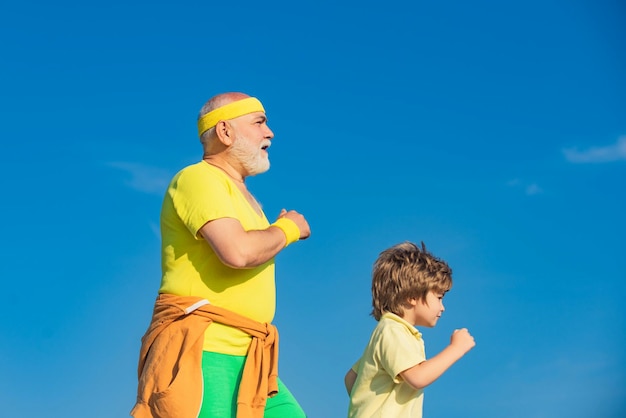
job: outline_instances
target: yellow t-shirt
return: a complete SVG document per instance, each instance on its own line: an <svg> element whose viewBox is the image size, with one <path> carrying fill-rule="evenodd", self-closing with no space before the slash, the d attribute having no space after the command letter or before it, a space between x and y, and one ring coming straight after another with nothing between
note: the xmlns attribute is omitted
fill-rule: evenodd
<svg viewBox="0 0 626 418"><path fill-rule="evenodd" d="M200 228L209 221L225 217L238 219L245 230L259 230L268 228L269 223L264 214L258 214L250 205L236 184L221 170L203 161L184 168L172 179L165 196L161 210L162 262L162 279L159 293L168 293L183 296L197 296L205 298L212 304L235 312L262 323L272 321L275 313L275 295L274 258L260 266L247 269L234 269L223 264L208 243L199 233ZM251 339L249 335L238 329L215 323L208 327L205 335L204 350L233 355L246 355Z"/></svg>
<svg viewBox="0 0 626 418"><path fill-rule="evenodd" d="M374 330L367 346L361 358L353 368L357 375L350 397L349 418L422 418L423 390L416 390L401 379L399 373L425 361L424 343L419 332L415 327L395 314L385 313Z"/></svg>

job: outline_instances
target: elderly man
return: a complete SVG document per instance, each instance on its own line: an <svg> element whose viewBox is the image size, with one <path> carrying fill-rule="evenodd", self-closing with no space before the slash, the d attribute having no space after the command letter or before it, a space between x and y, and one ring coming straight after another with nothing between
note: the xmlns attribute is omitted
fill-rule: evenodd
<svg viewBox="0 0 626 418"><path fill-rule="evenodd" d="M270 224L258 203L245 184L246 178L269 170L268 150L273 137L261 101L242 93L224 93L211 98L200 111L198 126L203 152L203 161L186 167L173 177L164 198L161 215L162 251L162 279L151 324L143 338L140 353L138 398L131 415L137 418L147 417L206 418L281 417L298 418L306 415L277 375L278 333L271 323L275 312L275 292L274 257L289 244L310 237L310 228L304 216L295 211L283 209L274 223Z"/></svg>

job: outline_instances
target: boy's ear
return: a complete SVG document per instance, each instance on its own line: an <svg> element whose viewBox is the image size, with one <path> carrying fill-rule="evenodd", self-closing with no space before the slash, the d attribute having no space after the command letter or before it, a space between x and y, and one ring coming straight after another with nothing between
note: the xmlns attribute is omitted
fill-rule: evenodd
<svg viewBox="0 0 626 418"><path fill-rule="evenodd" d="M408 305L412 306L413 307L417 305L418 303L418 299L414 298L409 298L407 301Z"/></svg>

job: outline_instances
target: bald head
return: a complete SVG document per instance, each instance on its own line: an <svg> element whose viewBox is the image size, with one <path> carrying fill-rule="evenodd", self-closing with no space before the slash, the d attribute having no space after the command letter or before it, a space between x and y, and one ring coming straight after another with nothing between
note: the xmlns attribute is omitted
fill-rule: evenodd
<svg viewBox="0 0 626 418"><path fill-rule="evenodd" d="M201 109L198 116L199 129L201 133L200 140L206 152L209 147L216 137L215 129L213 125L214 121L208 124L206 119L211 117L216 111L221 112L217 109L226 109L235 102L245 103L244 99L252 100L257 103L259 108L262 109L261 103L257 100L244 93L238 92L228 92L226 93L218 94L207 101ZM227 115L219 115L223 117Z"/></svg>
<svg viewBox="0 0 626 418"><path fill-rule="evenodd" d="M233 102L244 99L250 97L250 96L244 93L238 92L228 92L226 93L218 94L210 99L204 104L199 113L198 118L199 119L203 116L211 111Z"/></svg>

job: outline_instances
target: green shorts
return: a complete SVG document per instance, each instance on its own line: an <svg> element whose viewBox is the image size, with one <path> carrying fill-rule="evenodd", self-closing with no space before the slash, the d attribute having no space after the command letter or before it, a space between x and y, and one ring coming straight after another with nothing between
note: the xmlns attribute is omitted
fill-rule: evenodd
<svg viewBox="0 0 626 418"><path fill-rule="evenodd" d="M238 388L241 378L246 357L229 355L204 351L202 361L202 368L204 385L202 405L198 418L236 418ZM278 378L278 393L274 397L268 398L265 409L264 418L305 418L306 415L294 397L283 383Z"/></svg>

